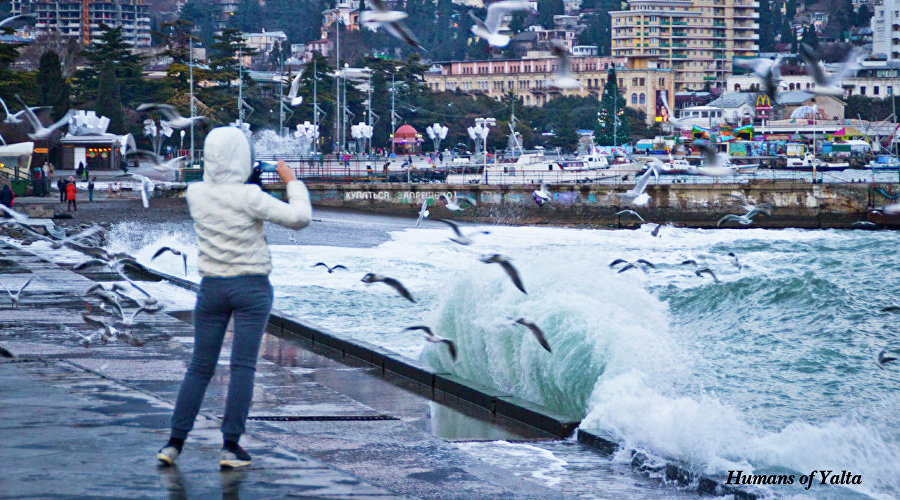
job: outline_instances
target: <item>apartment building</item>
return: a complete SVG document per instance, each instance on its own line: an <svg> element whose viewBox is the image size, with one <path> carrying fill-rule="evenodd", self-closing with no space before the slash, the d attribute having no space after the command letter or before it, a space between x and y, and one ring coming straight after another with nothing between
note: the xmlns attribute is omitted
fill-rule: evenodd
<svg viewBox="0 0 900 500"><path fill-rule="evenodd" d="M136 47L145 47L151 44L149 8L144 0L91 0L88 5L88 18L89 34L98 33L102 24L114 27L122 27L124 39ZM63 35L84 39L83 26L83 0L11 0L12 14L33 13L38 14L35 26L36 31L53 32Z"/></svg>
<svg viewBox="0 0 900 500"><path fill-rule="evenodd" d="M648 57L658 59L658 68L671 69L674 74L676 91L700 91L708 85L712 88L724 86L726 77L731 72L731 61L736 56L754 56L758 50L758 12L759 2L754 0L632 0L627 2L628 10L610 11L612 27L612 56L638 58Z"/></svg>
<svg viewBox="0 0 900 500"><path fill-rule="evenodd" d="M885 55L889 61L900 61L900 0L875 0L873 15L870 22L873 37L872 51L873 55Z"/></svg>
<svg viewBox="0 0 900 500"><path fill-rule="evenodd" d="M425 83L434 91L458 91L470 94L483 94L498 100L511 93L522 99L526 106L540 106L560 95L593 96L599 100L607 80L608 70L612 67L616 69L619 88L629 106L645 111L649 123L662 114L657 102L661 95L668 97L670 110L674 105L674 80L672 70L655 68L652 60L602 56L571 57L571 69L582 85L579 89L563 90L551 88L548 84L553 79L557 60L549 56L510 60L451 61L435 63L425 75Z"/></svg>

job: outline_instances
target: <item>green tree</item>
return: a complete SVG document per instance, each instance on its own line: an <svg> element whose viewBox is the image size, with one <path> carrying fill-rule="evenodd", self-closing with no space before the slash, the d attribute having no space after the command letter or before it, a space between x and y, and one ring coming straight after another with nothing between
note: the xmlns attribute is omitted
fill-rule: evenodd
<svg viewBox="0 0 900 500"><path fill-rule="evenodd" d="M538 3L538 13L536 23L546 28L553 28L554 24L553 19L554 15L561 15L565 13L565 9L563 0L540 0Z"/></svg>
<svg viewBox="0 0 900 500"><path fill-rule="evenodd" d="M248 47L245 42L242 34L239 30L232 28L226 28L219 34L214 37L214 42L211 46L213 55L210 59L210 67L213 73L213 78L222 83L229 84L239 75L239 57L251 57L257 53Z"/></svg>
<svg viewBox="0 0 900 500"><path fill-rule="evenodd" d="M59 119L71 108L70 95L70 89L63 75L59 55L53 51L47 51L40 57L37 78L40 88L40 93L39 104L43 106L51 106L54 119Z"/></svg>
<svg viewBox="0 0 900 500"><path fill-rule="evenodd" d="M75 75L76 84L75 88L77 96L82 102L98 98L97 91L99 87L99 76L105 72L112 71L118 81L123 102L131 102L146 96L149 92L147 84L143 79L142 70L142 58L131 51L133 47L123 39L123 27L111 28L104 24L100 24L101 33L95 37L90 46L81 52L87 63Z"/></svg>
<svg viewBox="0 0 900 500"><path fill-rule="evenodd" d="M800 42L804 44L808 45L814 49L818 50L819 47L818 38L815 28L812 26L807 26L802 35Z"/></svg>
<svg viewBox="0 0 900 500"><path fill-rule="evenodd" d="M230 19L229 25L238 30L245 32L259 32L264 26L265 13L258 0L240 0L237 8L234 14Z"/></svg>
<svg viewBox="0 0 900 500"><path fill-rule="evenodd" d="M619 93L617 76L614 68L610 68L600 101L600 108L594 134L598 144L604 146L625 144L631 140L627 122L624 118L626 105L624 97Z"/></svg>
<svg viewBox="0 0 900 500"><path fill-rule="evenodd" d="M107 130L110 132L120 134L125 132L125 128L119 82L113 69L107 69L100 75L97 93L98 96L95 109L98 116L105 116L109 118L110 122Z"/></svg>
<svg viewBox="0 0 900 500"><path fill-rule="evenodd" d="M759 46L760 50L765 52L774 50L775 34L775 27L772 18L772 10L770 0L760 0L759 14L760 20Z"/></svg>

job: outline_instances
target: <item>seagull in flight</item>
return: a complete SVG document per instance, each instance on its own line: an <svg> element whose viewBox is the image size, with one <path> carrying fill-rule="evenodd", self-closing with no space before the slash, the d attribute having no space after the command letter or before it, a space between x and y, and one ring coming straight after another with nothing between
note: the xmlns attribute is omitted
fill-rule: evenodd
<svg viewBox="0 0 900 500"><path fill-rule="evenodd" d="M151 259L151 261L162 255L164 253L168 252L178 256L182 257L183 262L184 266L184 273L186 277L188 273L187 260L188 258L186 253L170 247L165 246L158 249L154 254Z"/></svg>
<svg viewBox="0 0 900 500"><path fill-rule="evenodd" d="M416 301L406 287L396 279L371 273L368 273L360 280L365 283L372 283L381 282L393 288L402 296L411 302L416 304Z"/></svg>
<svg viewBox="0 0 900 500"><path fill-rule="evenodd" d="M746 59L738 58L734 59L734 64L750 69L753 73L760 78L763 82L766 93L769 97L773 105L777 102L776 97L781 79L780 68L781 62L784 56L778 55L775 59L763 58L758 58Z"/></svg>
<svg viewBox="0 0 900 500"><path fill-rule="evenodd" d="M479 231L466 235L462 233L458 225L452 221L444 219L433 219L436 221L449 225L456 235L457 236L450 237L450 240L461 245L469 245L473 243L472 236L479 234L490 234L490 231Z"/></svg>
<svg viewBox="0 0 900 500"><path fill-rule="evenodd" d="M696 276L700 277L704 274L708 274L714 281L717 284L722 283L717 277L715 273L708 267L704 267L696 270L695 271Z"/></svg>
<svg viewBox="0 0 900 500"><path fill-rule="evenodd" d="M396 38L402 40L409 45L421 50L426 50L419 44L418 40L409 28L401 21L409 16L405 11L391 11L382 0L370 0L370 4L374 10L363 11L360 15L360 21L364 23L376 23L384 27L387 32Z"/></svg>
<svg viewBox="0 0 900 500"><path fill-rule="evenodd" d="M20 212L14 210L0 203L0 210L10 217L13 220L11 221L21 225L29 223L30 217Z"/></svg>
<svg viewBox="0 0 900 500"><path fill-rule="evenodd" d="M856 47L851 50L837 72L830 77L826 76L823 66L822 66L814 48L806 44L801 44L799 55L815 84L809 91L815 94L839 97L844 96L843 80L855 74L859 67L859 58L863 56L863 52L860 48Z"/></svg>
<svg viewBox="0 0 900 500"><path fill-rule="evenodd" d="M123 175L131 177L140 182L140 189L142 204L145 209L149 209L149 201L155 189L155 182L146 176L134 173L130 173Z"/></svg>
<svg viewBox="0 0 900 500"><path fill-rule="evenodd" d="M457 212L462 211L465 209L460 205L460 201L464 201L474 207L478 205L477 204L474 198L470 196L466 195L456 195L455 199L451 200L448 196L442 194L438 197L445 202L446 208L452 211Z"/></svg>
<svg viewBox="0 0 900 500"><path fill-rule="evenodd" d="M487 15L484 21L475 16L473 12L469 10L469 16L473 19L474 24L471 28L472 33L481 38L487 41L490 46L501 48L507 46L512 37L499 33L503 18L510 12L531 10L529 2L520 0L502 0L491 4L487 10Z"/></svg>
<svg viewBox="0 0 900 500"><path fill-rule="evenodd" d="M733 266L734 266L739 270L737 271L741 271L743 266L734 252L728 252L728 256L732 258L731 262Z"/></svg>
<svg viewBox="0 0 900 500"><path fill-rule="evenodd" d="M611 262L609 265L610 268L615 268L618 264L627 264L617 271L617 274L622 273L628 270L635 268L639 268L646 273L648 268L656 269L656 266L652 263L644 259L639 259L634 262L636 263L631 263L623 259L619 258Z"/></svg>
<svg viewBox="0 0 900 500"><path fill-rule="evenodd" d="M650 181L651 176L655 175L658 180L659 172L654 164L650 164L648 168L636 181L633 187L623 193L619 193L618 196L626 201L633 206L645 206L650 200L650 196L644 192Z"/></svg>
<svg viewBox="0 0 900 500"><path fill-rule="evenodd" d="M513 266L507 257L499 254L493 254L491 255L483 256L480 260L484 263L496 263L501 266L517 288L524 293L527 294L517 269Z"/></svg>
<svg viewBox="0 0 900 500"><path fill-rule="evenodd" d="M69 124L69 118L74 114L74 110L70 110L59 120L48 127L44 126L31 109L24 102L18 94L15 94L15 97L23 107L24 118L32 128L33 132L28 134L28 137L34 140L41 140L46 139L58 129Z"/></svg>
<svg viewBox="0 0 900 500"><path fill-rule="evenodd" d="M8 26L20 20L31 19L33 20L37 18L37 13L28 13L26 14L22 14L13 16L3 19L0 23L0 28Z"/></svg>
<svg viewBox="0 0 900 500"><path fill-rule="evenodd" d="M551 52L556 58L557 67L553 78L548 83L548 87L553 89L568 90L576 89L581 87L581 83L573 74L571 70L568 50L564 43L558 40L551 40Z"/></svg>
<svg viewBox="0 0 900 500"><path fill-rule="evenodd" d="M659 237L659 234L662 227L662 224L657 224L655 228L651 231L651 236L655 237Z"/></svg>
<svg viewBox="0 0 900 500"><path fill-rule="evenodd" d="M532 194L535 201L540 207L545 203L550 201L552 198L544 183L542 183L539 190L535 190Z"/></svg>
<svg viewBox="0 0 900 500"><path fill-rule="evenodd" d="M718 177L716 176L732 175L735 173L730 163L730 155L727 153L719 152L711 145L707 143L702 143L699 146L703 159L703 166L693 168L693 170L700 175Z"/></svg>
<svg viewBox="0 0 900 500"><path fill-rule="evenodd" d="M189 127L193 124L201 125L210 121L208 117L202 116L196 116L192 118L183 117L178 111L176 107L170 104L148 103L140 104L136 109L138 111L157 111L165 116L170 127L174 129L184 129Z"/></svg>
<svg viewBox="0 0 900 500"><path fill-rule="evenodd" d="M419 212L418 211L418 216L415 227L419 227L420 223L431 214L427 208L427 199L423 201L423 202Z"/></svg>
<svg viewBox="0 0 900 500"><path fill-rule="evenodd" d="M19 111L11 114L4 100L0 97L0 103L5 113L6 117L3 122L9 124L21 124L23 121L24 109ZM36 107L31 107L30 110L35 111L45 109L49 109L49 106L38 106Z"/></svg>
<svg viewBox="0 0 900 500"><path fill-rule="evenodd" d="M876 363L880 369L884 370L884 365L890 362L896 361L899 359L896 353L897 350L882 350L877 357Z"/></svg>
<svg viewBox="0 0 900 500"><path fill-rule="evenodd" d="M30 278L14 293L11 291L4 285L2 285L10 297L14 309L17 309L19 304L22 293L26 287L30 284L33 278Z"/></svg>
<svg viewBox="0 0 900 500"><path fill-rule="evenodd" d="M630 215L636 218L641 222L645 222L643 218L636 212L633 210L629 209L625 209L615 213L616 217L620 217L623 215Z"/></svg>
<svg viewBox="0 0 900 500"><path fill-rule="evenodd" d="M769 216L771 216L771 211L772 205L765 203L757 204L752 202L743 196L729 193L721 195L723 196L731 198L739 203L742 209L748 213L755 210L759 213L764 213Z"/></svg>
<svg viewBox="0 0 900 500"><path fill-rule="evenodd" d="M289 103L291 107L295 107L300 105L303 101L303 97L298 95L302 73L298 73L293 79L287 96L284 100Z"/></svg>
<svg viewBox="0 0 900 500"><path fill-rule="evenodd" d="M521 317L516 319L514 323L524 326L530 330L533 334L541 346L548 352L552 352L551 348L548 342L544 333L536 324L531 321Z"/></svg>
<svg viewBox="0 0 900 500"><path fill-rule="evenodd" d="M405 328L404 331L410 331L419 330L425 332L425 338L428 342L437 343L442 343L446 344L450 353L451 357L454 362L457 360L457 350L454 342L450 340L434 334L430 327L423 325L418 325Z"/></svg>
<svg viewBox="0 0 900 500"><path fill-rule="evenodd" d="M344 266L339 264L332 267L330 267L326 264L323 262L319 262L315 264L311 267L317 267L321 266L326 268L327 272L330 274L334 272L334 271L338 269L342 269L346 270L348 269Z"/></svg>

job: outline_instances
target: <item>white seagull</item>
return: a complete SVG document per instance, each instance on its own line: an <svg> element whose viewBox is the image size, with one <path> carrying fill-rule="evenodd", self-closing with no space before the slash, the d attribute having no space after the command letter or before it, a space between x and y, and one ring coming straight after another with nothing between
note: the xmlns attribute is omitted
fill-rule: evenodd
<svg viewBox="0 0 900 500"><path fill-rule="evenodd" d="M571 70L568 50L564 43L554 39L551 43L551 52L556 58L557 67L553 78L548 82L548 86L552 89L569 90L577 89L581 87L581 83L573 74Z"/></svg>
<svg viewBox="0 0 900 500"><path fill-rule="evenodd" d="M46 128L31 109L24 102L17 93L15 97L23 107L24 118L29 124L33 128L33 132L28 134L29 138L36 140L42 140L48 138L53 132L69 123L69 118L74 114L74 110L70 110L58 121Z"/></svg>
<svg viewBox="0 0 900 500"><path fill-rule="evenodd" d="M839 97L844 95L845 91L842 85L844 79L854 75L859 67L858 59L863 55L863 51L859 47L854 47L850 52L845 60L841 65L838 71L828 78L825 73L824 69L815 53L815 49L806 44L802 44L799 53L801 59L802 59L809 74L814 79L815 85L810 91L815 94L822 95L835 96Z"/></svg>
<svg viewBox="0 0 900 500"><path fill-rule="evenodd" d="M427 208L427 199L423 201L423 202L419 212L418 211L418 216L415 227L419 226L423 219L427 218L431 214Z"/></svg>
<svg viewBox="0 0 900 500"><path fill-rule="evenodd" d="M382 0L370 0L370 5L375 9L361 12L360 15L360 21L364 23L377 23L383 27L393 36L418 49L425 50L419 43L412 31L401 21L409 16L404 11L391 11Z"/></svg>
<svg viewBox="0 0 900 500"><path fill-rule="evenodd" d="M457 212L464 210L464 208L460 205L459 201L464 201L474 207L477 206L475 199L470 196L466 195L456 195L455 199L451 200L448 196L442 194L438 197L446 203L446 208L452 211Z"/></svg>
<svg viewBox="0 0 900 500"><path fill-rule="evenodd" d="M193 124L203 124L210 120L204 116L196 116L192 118L188 118L184 117L180 114L175 106L167 104L151 103L140 104L136 109L138 111L157 111L164 115L168 121L169 126L175 129L184 129L189 127Z"/></svg>
<svg viewBox="0 0 900 500"><path fill-rule="evenodd" d="M719 152L709 144L704 143L699 146L703 157L703 165L692 169L695 172L701 175L715 177L729 175L733 175L735 172L731 165L730 161L731 157L728 153Z"/></svg>
<svg viewBox="0 0 900 500"><path fill-rule="evenodd" d="M372 283L381 282L393 288L402 296L411 302L415 303L416 301L406 287L396 279L371 273L367 273L362 279L362 282L371 284Z"/></svg>
<svg viewBox="0 0 900 500"><path fill-rule="evenodd" d="M618 217L621 217L623 215L631 215L635 217L642 222L645 222L643 218L636 212L632 210L628 209L627 209L619 211L614 214Z"/></svg>
<svg viewBox="0 0 900 500"><path fill-rule="evenodd" d="M19 111L11 114L4 100L0 97L0 104L5 112L6 118L4 119L4 123L11 124L21 124L23 121L24 109ZM38 106L29 108L30 110L35 111L43 109L49 109L49 106Z"/></svg>
<svg viewBox="0 0 900 500"><path fill-rule="evenodd" d="M552 352L551 348L548 342L544 333L536 324L529 320L519 317L521 318L516 319L514 323L524 326L530 330L537 340L542 347L548 352Z"/></svg>
<svg viewBox="0 0 900 500"><path fill-rule="evenodd" d="M539 190L535 190L532 194L536 202L540 199L539 205L543 205L544 203L549 202L552 198L551 194L547 190L546 185L542 183Z"/></svg>
<svg viewBox="0 0 900 500"><path fill-rule="evenodd" d="M28 19L37 19L37 13L28 13L26 14L22 14L13 16L3 19L0 23L0 28L4 27L13 23L19 20Z"/></svg>
<svg viewBox="0 0 900 500"><path fill-rule="evenodd" d="M285 99L290 105L291 107L295 107L300 105L303 101L303 97L298 95L302 73L298 73L292 81L287 97Z"/></svg>
<svg viewBox="0 0 900 500"><path fill-rule="evenodd" d="M2 285L9 295L11 299L14 310L18 308L19 303L23 290L29 285L33 278L30 278L14 293L8 289L5 285Z"/></svg>
<svg viewBox="0 0 900 500"><path fill-rule="evenodd" d="M658 179L659 173L658 168L654 164L650 163L646 172L639 177L632 188L623 193L619 193L618 196L626 201L629 205L636 206L645 206L650 200L650 196L644 192L649 183L651 176L655 175Z"/></svg>
<svg viewBox="0 0 900 500"><path fill-rule="evenodd" d="M530 10L530 5L528 1L514 0L503 0L493 3L488 7L486 19L483 21L469 11L469 15L473 20L475 24L471 28L472 33L481 38L487 41L489 45L500 48L505 47L511 40L510 36L500 34L501 24L504 16L510 12Z"/></svg>
<svg viewBox="0 0 900 500"><path fill-rule="evenodd" d="M499 254L493 254L488 256L483 256L480 260L484 263L496 263L500 265L513 282L516 287L522 292L527 294L522 281L516 268L512 265L507 257Z"/></svg>

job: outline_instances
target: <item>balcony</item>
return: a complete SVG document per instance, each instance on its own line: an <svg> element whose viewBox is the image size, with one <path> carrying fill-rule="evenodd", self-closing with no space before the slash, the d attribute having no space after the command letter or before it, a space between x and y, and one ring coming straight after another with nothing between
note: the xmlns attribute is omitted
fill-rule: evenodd
<svg viewBox="0 0 900 500"><path fill-rule="evenodd" d="M714 27L725 27L726 25L726 23L720 21L716 21L712 23Z"/></svg>
<svg viewBox="0 0 900 500"><path fill-rule="evenodd" d="M726 48L726 44L724 43L717 42L713 44L714 49L715 48Z"/></svg>
<svg viewBox="0 0 900 500"><path fill-rule="evenodd" d="M661 42L659 45L659 47L669 47L672 45L666 42Z"/></svg>
<svg viewBox="0 0 900 500"><path fill-rule="evenodd" d="M684 26L688 25L688 23L684 21L679 21L671 23L674 25Z"/></svg>
<svg viewBox="0 0 900 500"><path fill-rule="evenodd" d="M674 47L687 47L687 43L681 42L676 42L671 45Z"/></svg>
<svg viewBox="0 0 900 500"><path fill-rule="evenodd" d="M714 81L718 79L717 77L713 76L712 77L708 76L707 77L703 77L703 80L706 81Z"/></svg>
<svg viewBox="0 0 900 500"><path fill-rule="evenodd" d="M723 54L714 54L712 57L715 59L724 59L727 57Z"/></svg>

